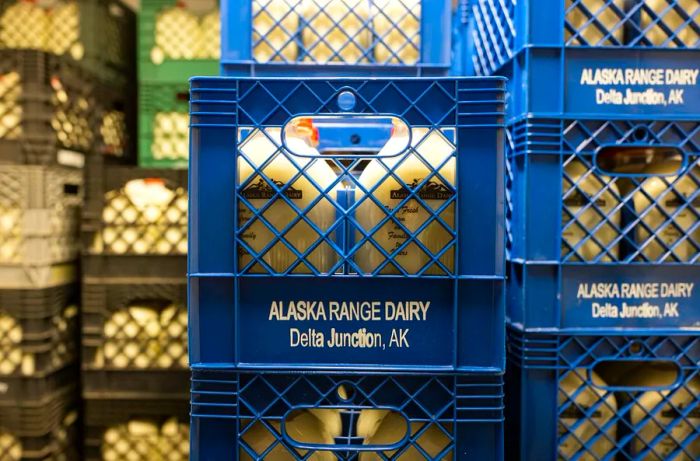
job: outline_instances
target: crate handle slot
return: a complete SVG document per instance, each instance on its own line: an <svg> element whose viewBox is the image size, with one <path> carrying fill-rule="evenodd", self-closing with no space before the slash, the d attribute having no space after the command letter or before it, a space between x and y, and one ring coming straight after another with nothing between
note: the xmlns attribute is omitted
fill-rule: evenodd
<svg viewBox="0 0 700 461"><path fill-rule="evenodd" d="M674 145L631 144L625 145L603 145L595 152L594 165L599 171L607 175L629 177L642 177L673 176L678 174L687 167L688 161L686 153Z"/></svg>
<svg viewBox="0 0 700 461"><path fill-rule="evenodd" d="M593 386L603 390L624 391L668 390L676 388L683 382L684 374L679 364L672 360L662 360L651 358L638 358L632 359L620 358L601 359L588 369L586 380ZM600 376L605 384L593 379L594 374Z"/></svg>
<svg viewBox="0 0 700 461"><path fill-rule="evenodd" d="M396 407L373 407L354 405L332 405L330 406L299 406L291 408L283 417L281 427L282 436L289 445L302 449L342 452L379 451L390 451L399 449L407 443L410 433L410 419ZM375 442L379 437L382 442Z"/></svg>
<svg viewBox="0 0 700 461"><path fill-rule="evenodd" d="M64 195L77 196L80 192L80 186L79 184L71 183L65 183L63 186L63 191Z"/></svg>
<svg viewBox="0 0 700 461"><path fill-rule="evenodd" d="M297 115L286 122L282 129L282 144L288 152L298 157L313 158L323 157L330 158L340 158L396 157L406 152L411 144L412 132L405 120L395 115L385 114L368 115L351 113L335 115Z"/></svg>

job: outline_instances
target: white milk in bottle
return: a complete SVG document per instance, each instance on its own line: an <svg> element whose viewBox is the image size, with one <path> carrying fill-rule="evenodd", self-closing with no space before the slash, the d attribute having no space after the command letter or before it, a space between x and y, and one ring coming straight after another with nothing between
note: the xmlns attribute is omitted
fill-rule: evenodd
<svg viewBox="0 0 700 461"><path fill-rule="evenodd" d="M692 405L697 406L697 399L700 394L700 379L696 378L673 390L657 390L640 393L630 412L631 423L637 436L632 443L633 455L643 461L692 461L700 459L700 439L697 435L700 425L700 409L696 408L690 411L687 416L681 417L682 412ZM635 386L646 387L657 386L661 383L675 382L677 372L661 369L652 365L648 365L641 368L634 377ZM667 435L652 444L656 438L667 430ZM677 450L681 451L672 455Z"/></svg>
<svg viewBox="0 0 700 461"><path fill-rule="evenodd" d="M307 55L304 60L317 63L336 62L351 63L366 62L366 53L369 48L371 37L371 31L368 26L370 17L368 0L303 0L303 10L304 26L302 30L302 42Z"/></svg>
<svg viewBox="0 0 700 461"><path fill-rule="evenodd" d="M605 262L616 261L619 257L619 243L612 244L618 237L621 224L621 214L618 208L620 202L618 186L608 177L590 170L588 166L577 160L575 160L566 165L563 183L563 191L566 195L563 200L564 208L562 212L562 239L569 245L562 244L562 259L592 261L600 257L599 261ZM574 250L582 241L586 242Z"/></svg>
<svg viewBox="0 0 700 461"><path fill-rule="evenodd" d="M573 43L577 45L597 46L614 45L622 45L624 38L624 25L621 18L624 18L625 0L582 0L572 7L574 0L566 0L566 21L576 32L576 38ZM570 40L572 35L568 28L565 31L566 41ZM591 18L585 11L586 9L595 19Z"/></svg>
<svg viewBox="0 0 700 461"><path fill-rule="evenodd" d="M612 392L602 389L606 384L601 377L591 370L580 368L569 372L559 383L559 406L568 405L559 417L559 459L575 459L583 461L597 461L606 457L615 447L615 441L617 433L617 422L610 422L616 417L617 407L617 401ZM588 373L590 373L590 379L593 385L588 384ZM604 434L600 428L606 428ZM591 415L591 407L595 407Z"/></svg>
<svg viewBox="0 0 700 461"><path fill-rule="evenodd" d="M356 202L360 202L354 217L365 232L369 232L390 213L395 217L387 222L371 235L373 240L390 254L409 239L410 235L394 221L400 222L411 232L417 231L446 201L454 196L455 173L456 163L454 156L455 146L438 131L421 128L412 129L411 144L415 152L410 151L391 157L386 157L407 146L409 137L408 129L402 122L394 123L393 135L377 156L381 158L371 160L360 176L358 181L382 207L358 190L356 192ZM416 237L434 256L452 242L454 226L454 203L450 203L439 215L449 228L434 220ZM409 274L416 274L433 259L413 241L394 256L393 261L380 270L380 274L400 274L399 265ZM373 243L367 241L355 252L355 261L363 273L370 273L386 260ZM437 169L446 182L433 175L417 194L422 200L423 204L412 198L399 211L395 209L410 193L409 188L420 183ZM454 248L450 248L439 259L449 271L454 270ZM433 263L423 274L446 275L444 270ZM407 187L388 174L389 168ZM358 230L356 234L356 242L363 238Z"/></svg>
<svg viewBox="0 0 700 461"><path fill-rule="evenodd" d="M696 0L644 0L645 6L653 12L651 16L646 9L641 9L640 24L645 37L655 46L674 47L684 46L691 48L699 46L700 34L695 30L700 30L700 2ZM679 10L684 12L690 20L686 20L679 12ZM675 42L680 41L682 46Z"/></svg>
<svg viewBox="0 0 700 461"><path fill-rule="evenodd" d="M420 34L421 0L374 0L372 4L373 8L372 12L373 30L375 35L374 56L377 63L386 63L411 65L418 62L421 39Z"/></svg>
<svg viewBox="0 0 700 461"><path fill-rule="evenodd" d="M292 62L297 60L298 54L298 47L295 37L299 28L299 14L302 0L253 0L253 57L255 61L260 62L278 61L283 62Z"/></svg>
<svg viewBox="0 0 700 461"><path fill-rule="evenodd" d="M675 176L661 176L646 178L634 196L634 206L636 214L647 227L638 224L636 231L637 244L644 247L641 251L645 258L652 261L687 262L697 255L700 244L700 226L691 231L698 221L697 217L700 212L700 197L690 198L697 192L698 187L689 173L679 178ZM695 167L692 172L696 177L700 177L700 167ZM647 243L651 237L650 231L654 233L654 237ZM672 245L677 245L669 252Z"/></svg>
<svg viewBox="0 0 700 461"><path fill-rule="evenodd" d="M336 208L328 198L336 199L336 187L326 192L326 196L306 210L321 194L320 190L327 191L337 176L325 161L293 154L320 156L315 146L318 142L318 133L310 119L303 119L289 124L286 135L286 146L292 152L287 156L281 151L280 129L255 130L241 144L240 151L248 159L239 158L239 182L244 183L255 173L251 165L260 168L274 155L274 159L262 168L262 173L278 187L286 187L283 192L294 207L279 197L275 197L273 187L261 176L256 174L240 193L256 210L273 202L262 215L279 234L302 213L322 231L326 231L336 221ZM275 234L239 199L238 210L238 225L242 226L253 218L253 222L244 232L242 238L255 252L260 252L275 238ZM282 237L301 254L322 238L305 220L300 220ZM274 273L283 272L299 259L282 241L277 241L262 257ZM329 271L338 259L338 255L327 242L323 241L305 257L305 261L321 273ZM251 261L251 255L241 246L239 250L239 270ZM303 261L293 269L293 273L313 273ZM256 263L249 271L253 273L268 273L267 269ZM309 162L312 162L303 175L289 184Z"/></svg>
<svg viewBox="0 0 700 461"><path fill-rule="evenodd" d="M32 1L20 0L8 6L0 19L0 41L4 47L8 48L29 49L48 51L47 48L48 37L50 33L50 19L46 12L46 10Z"/></svg>

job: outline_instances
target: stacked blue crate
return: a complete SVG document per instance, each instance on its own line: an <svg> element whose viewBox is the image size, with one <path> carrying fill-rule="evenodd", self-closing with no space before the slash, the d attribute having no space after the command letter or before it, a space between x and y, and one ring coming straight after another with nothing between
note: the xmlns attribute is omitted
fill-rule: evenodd
<svg viewBox="0 0 700 461"><path fill-rule="evenodd" d="M503 79L408 78L402 79L308 79L196 78L191 81L190 242L188 265L192 383L192 459L286 457L305 460L308 456L353 459L363 452L376 457L411 456L417 459L471 458L502 460L502 373L504 369L504 214ZM292 137L302 128L318 140L318 151L300 151ZM393 153L377 152L379 146L395 142L401 135L386 139L398 129L407 142ZM337 139L350 139L350 146L336 145ZM352 134L340 137L340 125Z"/></svg>
<svg viewBox="0 0 700 461"><path fill-rule="evenodd" d="M513 442L513 458L526 460L593 459L696 459L700 454L697 403L699 297L694 285L699 278L700 244L698 221L700 131L698 98L699 26L700 7L695 1L605 1L495 2L484 0L473 3L474 39L473 63L477 74L509 77L508 126L508 227L509 417L508 436Z"/></svg>

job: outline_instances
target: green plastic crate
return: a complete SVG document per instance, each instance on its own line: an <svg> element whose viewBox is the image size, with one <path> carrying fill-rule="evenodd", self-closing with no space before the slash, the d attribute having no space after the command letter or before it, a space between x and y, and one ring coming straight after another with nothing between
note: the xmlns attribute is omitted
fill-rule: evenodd
<svg viewBox="0 0 700 461"><path fill-rule="evenodd" d="M140 166L151 168L188 168L189 132L189 99L188 82L165 84L149 84L141 83L139 87L139 147L138 162Z"/></svg>
<svg viewBox="0 0 700 461"><path fill-rule="evenodd" d="M0 49L10 49L17 50L26 49L43 51L58 55L70 57L95 76L106 81L117 79L124 74L134 70L135 61L134 57L135 14L118 0L46 0L41 2L22 0L0 0Z"/></svg>
<svg viewBox="0 0 700 461"><path fill-rule="evenodd" d="M141 8L138 18L138 76L140 82L151 83L161 82L174 83L179 82L186 83L191 76L210 76L219 74L220 40L220 25L218 0L141 0Z"/></svg>

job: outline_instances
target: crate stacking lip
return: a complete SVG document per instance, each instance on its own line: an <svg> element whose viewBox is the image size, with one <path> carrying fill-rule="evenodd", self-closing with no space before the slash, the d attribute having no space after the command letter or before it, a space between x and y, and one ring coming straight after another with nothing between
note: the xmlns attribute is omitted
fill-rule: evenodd
<svg viewBox="0 0 700 461"><path fill-rule="evenodd" d="M448 371L502 370L504 262L503 246L502 80L498 79L265 79L196 78L191 81L191 231L189 261L190 363L267 368L386 368ZM298 136L323 140L356 139L365 154L333 150L325 156L305 150ZM373 140L364 135L375 123L385 127L386 138L368 155ZM386 157L380 150L403 141L405 153ZM328 116L341 127L327 126ZM389 124L385 114L398 114ZM412 146L404 144L410 135Z"/></svg>
<svg viewBox="0 0 700 461"><path fill-rule="evenodd" d="M535 47L545 47L553 49L592 49L597 51L596 57L603 57L602 50L688 50L697 48L700 38L700 8L695 0L566 0L527 0L523 1L507 0L498 2L493 0L475 0L471 4L474 26L474 66L478 74L487 75L493 73L525 49Z"/></svg>
<svg viewBox="0 0 700 461"><path fill-rule="evenodd" d="M191 451L193 460L229 458L244 459L263 459L281 457L288 459L397 459L460 459L503 460L503 377L498 375L450 375L358 373L349 374L303 373L282 371L257 373L228 371L212 369L194 369L192 381L192 422Z"/></svg>
<svg viewBox="0 0 700 461"><path fill-rule="evenodd" d="M461 40L466 30L466 22L462 20L467 3L462 1L454 12L450 0L226 0L222 2L221 69L223 75L236 76L310 75L319 76L443 76L461 71L459 63Z"/></svg>
<svg viewBox="0 0 700 461"><path fill-rule="evenodd" d="M700 318L695 307L700 300L695 284L700 274L700 208L700 123L688 121L577 119L547 119L523 117L509 126L507 198L508 216L507 244L511 279L508 319L529 328L597 328L620 327L639 328L700 327Z"/></svg>
<svg viewBox="0 0 700 461"><path fill-rule="evenodd" d="M89 281L82 285L83 304L82 315L82 356L83 394L88 398L107 396L114 398L121 397L151 395L187 398L189 375L187 359L187 331L186 282L183 276L179 283L139 283L138 278L115 283Z"/></svg>
<svg viewBox="0 0 700 461"><path fill-rule="evenodd" d="M187 461L189 453L188 436L189 432L188 409L188 398L172 399L148 396L140 398L104 398L84 400L84 448L83 459L90 461L100 461L106 459L124 459L135 456L139 459L167 459L175 461Z"/></svg>
<svg viewBox="0 0 700 461"><path fill-rule="evenodd" d="M506 377L506 433L513 451L510 455L524 460L625 459L697 459L700 455L698 409L699 378L697 364L700 359L700 335L687 332L633 333L614 330L601 335L548 332L531 332L509 327L509 367Z"/></svg>

